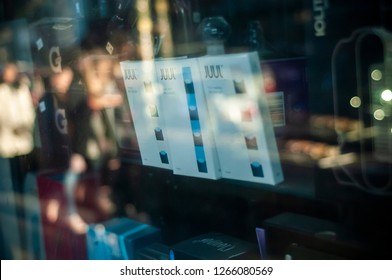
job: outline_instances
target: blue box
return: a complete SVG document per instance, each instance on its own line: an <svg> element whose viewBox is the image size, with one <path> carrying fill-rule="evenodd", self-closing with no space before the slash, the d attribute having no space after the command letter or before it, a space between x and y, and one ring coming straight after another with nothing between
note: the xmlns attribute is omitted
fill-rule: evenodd
<svg viewBox="0 0 392 280"><path fill-rule="evenodd" d="M137 259L136 252L140 249L148 245L161 241L161 233L159 229L150 225L142 223L126 218L115 218L100 224L90 224L87 233L87 243L88 259L93 260L128 260Z"/></svg>

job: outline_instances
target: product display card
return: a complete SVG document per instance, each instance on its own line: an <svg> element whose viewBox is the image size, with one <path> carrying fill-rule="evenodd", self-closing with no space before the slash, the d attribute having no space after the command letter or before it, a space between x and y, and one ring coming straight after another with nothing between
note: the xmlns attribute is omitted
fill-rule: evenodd
<svg viewBox="0 0 392 280"><path fill-rule="evenodd" d="M157 82L154 61L125 61L120 63L121 65L129 105L133 120L143 165L158 167L162 168L171 169L171 161L169 149L167 141L167 135L161 108L159 101L159 95L162 93L161 88Z"/></svg>
<svg viewBox="0 0 392 280"><path fill-rule="evenodd" d="M207 109L200 76L200 73L196 59L178 59L174 60L163 60L155 62L156 68L157 78L162 87L163 93L160 98L167 134L170 153L172 161L172 167L174 174L213 179L217 179L221 177L217 153L208 112Z"/></svg>
<svg viewBox="0 0 392 280"><path fill-rule="evenodd" d="M275 185L283 181L283 176L271 118L266 97L264 91L261 69L257 52L214 56L207 56L198 58L199 66L208 108L210 115L223 178L234 179Z"/></svg>

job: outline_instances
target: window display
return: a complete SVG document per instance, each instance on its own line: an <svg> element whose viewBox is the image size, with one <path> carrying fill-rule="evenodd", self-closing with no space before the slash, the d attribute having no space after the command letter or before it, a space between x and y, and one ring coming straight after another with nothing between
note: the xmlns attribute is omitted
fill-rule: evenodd
<svg viewBox="0 0 392 280"><path fill-rule="evenodd" d="M0 2L0 98L3 107L0 112L0 258L5 259L360 259L387 259L392 248L391 236L392 180L391 65L392 4L386 0L367 1L307 0L226 1L218 0L82 0L30 1ZM11 65L14 71L12 82L7 76Z"/></svg>
<svg viewBox="0 0 392 280"><path fill-rule="evenodd" d="M212 124L219 158L222 170L222 177L226 178L252 181L275 185L284 180L280 165L279 155L277 149L270 115L264 91L263 81L259 63L259 56L255 53L247 54L233 54L222 56L207 56L199 58L199 64L203 74L202 78L209 111L212 117Z"/></svg>
<svg viewBox="0 0 392 280"><path fill-rule="evenodd" d="M162 112L168 132L168 139L173 165L173 173L183 175L217 179L221 177L220 168L210 120L204 95L198 64L196 60L192 59L180 59L169 61L162 60L155 63L158 77L160 84L163 89L163 94L159 97L162 105ZM172 72L172 76L166 74Z"/></svg>
<svg viewBox="0 0 392 280"><path fill-rule="evenodd" d="M159 97L162 93L162 89L158 86L155 70L155 65L153 61L144 61L142 62L122 62L122 67L124 83L126 88L130 109L134 122L135 130L138 141L141 156L143 164L153 166L172 169L171 155L169 150L168 137L162 110L162 106L159 101Z"/></svg>

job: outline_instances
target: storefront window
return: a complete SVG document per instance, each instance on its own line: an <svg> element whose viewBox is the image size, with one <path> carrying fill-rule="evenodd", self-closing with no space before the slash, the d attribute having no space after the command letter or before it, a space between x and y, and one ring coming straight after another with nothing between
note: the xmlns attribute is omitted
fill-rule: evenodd
<svg viewBox="0 0 392 280"><path fill-rule="evenodd" d="M282 0L277 1L165 0L104 0L4 1L0 5L0 223L1 259L267 259L387 259L392 246L390 239L392 179L392 29L390 1Z"/></svg>

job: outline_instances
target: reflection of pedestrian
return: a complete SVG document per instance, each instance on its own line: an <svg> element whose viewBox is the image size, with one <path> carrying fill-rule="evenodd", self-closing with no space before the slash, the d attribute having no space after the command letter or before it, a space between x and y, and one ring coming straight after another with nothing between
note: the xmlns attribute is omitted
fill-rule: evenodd
<svg viewBox="0 0 392 280"><path fill-rule="evenodd" d="M72 69L68 67L63 67L62 71L58 73L54 73L49 77L48 88L45 94L39 101L37 114L38 118L42 149L42 157L41 159L45 167L52 169L55 168L63 169L68 168L69 160L69 143L67 126L67 122L69 111L69 102L70 96L69 89L73 80L74 73Z"/></svg>
<svg viewBox="0 0 392 280"><path fill-rule="evenodd" d="M112 62L105 57L99 56L92 58L90 57L84 58L81 63L81 68L87 93L87 99L76 108L73 115L74 120L70 120L70 126L73 157L78 154L85 160L88 172L99 174L102 185L98 192L98 198L97 205L107 214L112 214L114 210L114 206L109 197L111 193L111 188L117 175L117 172L120 166L117 156L117 144L113 129L113 112L110 108L116 108L122 104L122 96L116 92L115 85L112 79Z"/></svg>
<svg viewBox="0 0 392 280"><path fill-rule="evenodd" d="M33 149L33 130L35 118L35 112L30 92L28 86L20 81L17 65L8 62L4 67L2 72L0 88L0 102L1 106L0 115L0 202L0 219L2 235L4 241L8 244L1 249L5 258L22 258L21 252L20 233L18 226L21 224L20 218L23 218L23 199L23 186L29 165L29 157Z"/></svg>
<svg viewBox="0 0 392 280"><path fill-rule="evenodd" d="M71 125L75 134L72 135L72 149L74 153L73 158L79 154L85 160L87 167L87 172L99 174L102 186L98 191L99 194L97 204L102 206L102 211L109 214L114 211L109 202L108 197L113 180L116 175L116 171L119 167L117 157L117 147L113 132L107 115L105 110L97 108L90 104L92 97L88 97L90 101L80 105L75 114L76 119Z"/></svg>
<svg viewBox="0 0 392 280"><path fill-rule="evenodd" d="M64 172L64 178L63 182L66 199L66 208L67 210L66 217L62 217L71 229L76 233L83 233L85 230L85 223L78 213L75 198L75 192L80 174L83 169L83 162L82 167L78 167L78 158L71 156L70 141L68 134L68 119L72 110L70 89L74 78L74 70L67 66L62 68L62 72L52 73L48 80L46 94L39 100L37 113L42 146L41 160L45 168L54 169L59 172ZM60 207L60 201L53 199L49 201L49 207L54 210L50 212L54 215L47 218L53 222L58 218Z"/></svg>

